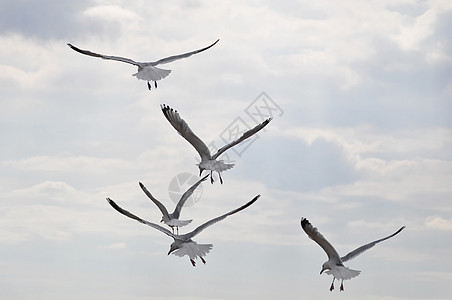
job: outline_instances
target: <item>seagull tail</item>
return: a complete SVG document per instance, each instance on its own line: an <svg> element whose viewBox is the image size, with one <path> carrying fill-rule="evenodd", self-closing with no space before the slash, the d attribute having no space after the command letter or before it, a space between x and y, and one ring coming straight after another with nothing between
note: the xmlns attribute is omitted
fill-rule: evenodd
<svg viewBox="0 0 452 300"><path fill-rule="evenodd" d="M164 78L168 76L171 72L171 70L168 70L159 68L152 66L145 66L147 67L139 68L139 69L137 73L133 74L131 74L139 79L147 81L156 81Z"/></svg>

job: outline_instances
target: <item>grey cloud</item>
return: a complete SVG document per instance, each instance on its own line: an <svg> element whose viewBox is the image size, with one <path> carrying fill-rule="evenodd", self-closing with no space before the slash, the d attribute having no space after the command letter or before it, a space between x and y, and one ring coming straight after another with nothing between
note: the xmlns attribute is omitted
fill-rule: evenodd
<svg viewBox="0 0 452 300"><path fill-rule="evenodd" d="M344 158L339 147L332 143L319 139L308 145L302 141L290 139L265 137L265 143L263 139L259 140L250 148L245 152L242 158L236 161L241 170L245 170L245 176L249 179L257 180L266 183L268 187L284 190L301 191L299 192L317 191L323 188L340 184L347 184L353 182L357 177L353 169Z"/></svg>
<svg viewBox="0 0 452 300"><path fill-rule="evenodd" d="M82 20L80 16L82 12L92 1L69 1L71 0L59 1L44 0L40 1L2 1L0 13L0 34L9 34L13 33L20 34L29 37L41 39L66 39L81 35L86 32L104 32L108 29L106 25L99 22L93 21ZM108 27L114 25L108 23Z"/></svg>

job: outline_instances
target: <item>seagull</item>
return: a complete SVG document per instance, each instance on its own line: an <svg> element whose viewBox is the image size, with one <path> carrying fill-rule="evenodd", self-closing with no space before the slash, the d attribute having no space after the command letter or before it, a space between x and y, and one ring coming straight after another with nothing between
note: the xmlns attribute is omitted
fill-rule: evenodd
<svg viewBox="0 0 452 300"><path fill-rule="evenodd" d="M301 225L306 234L320 246L326 253L328 257L328 261L323 264L320 274L322 274L325 270L328 275L333 275L333 280L330 289L331 292L334 288L334 282L336 278L341 280L340 292L344 290L342 281L350 279L359 275L361 271L349 269L343 265L343 263L356 257L362 253L376 245L378 243L393 237L402 231L406 227L404 226L394 233L384 238L366 244L354 250L341 258L338 253L332 245L318 232L317 228L313 227L309 221L305 218L301 218Z"/></svg>
<svg viewBox="0 0 452 300"><path fill-rule="evenodd" d="M206 144L197 136L193 132L188 125L179 115L177 111L164 104L161 107L163 113L167 119L180 135L188 141L198 152L201 158L201 162L197 164L200 172L198 176L201 176L204 170L210 170L211 183L213 184L214 181L212 173L214 170L218 173L221 185L223 181L220 173L231 168L235 165L226 163L222 160L216 160L220 155L229 149L245 140L255 134L267 125L272 119L271 117L267 119L253 128L243 133L241 137L220 148L213 156L211 153Z"/></svg>
<svg viewBox="0 0 452 300"><path fill-rule="evenodd" d="M203 257L212 249L213 245L211 244L199 244L191 239L208 227L224 219L229 216L238 212L252 205L260 196L259 194L250 201L244 205L236 209L225 214L210 220L199 226L191 232L181 235L172 233L167 229L157 224L149 222L121 208L111 199L107 198L108 203L116 210L122 214L139 222L152 227L160 231L173 238L174 242L170 245L170 249L168 255L172 253L177 256L182 257L186 255L189 256L190 261L193 266L196 266L195 260L198 256L204 265L206 262Z"/></svg>
<svg viewBox="0 0 452 300"><path fill-rule="evenodd" d="M162 203L152 196L152 195L140 181L139 184L144 193L157 205L163 215L161 221L162 222L171 227L173 234L175 226L178 234L178 227L186 226L193 221L191 220L180 220L179 218L181 210L184 205L186 201L192 194L194 192L201 182L207 179L208 175L206 175L187 190L182 196L176 206L173 213L169 214L167 209Z"/></svg>
<svg viewBox="0 0 452 300"><path fill-rule="evenodd" d="M219 40L218 38L213 44L204 48L197 50L178 55L171 56L152 62L137 62L131 59L123 57L115 56L111 56L100 54L86 50L81 49L76 47L69 43L67 45L73 50L82 54L101 58L107 60L114 60L134 65L138 67L138 72L132 75L137 77L139 79L147 81L147 86L150 91L151 87L150 81L154 81L155 88L157 88L157 81L162 79L166 77L170 74L171 70L162 69L155 66L168 63L181 59L186 58L190 56L204 51L214 46Z"/></svg>

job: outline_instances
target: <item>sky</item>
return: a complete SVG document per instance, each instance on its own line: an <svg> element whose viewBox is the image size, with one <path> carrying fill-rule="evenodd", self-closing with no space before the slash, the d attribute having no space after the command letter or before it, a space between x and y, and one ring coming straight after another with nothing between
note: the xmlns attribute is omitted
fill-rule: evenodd
<svg viewBox="0 0 452 300"><path fill-rule="evenodd" d="M449 299L452 276L452 74L452 3L448 1L385 0L381 1L119 1L93 0L71 1L0 1L0 24L0 295L0 299L283 299L329 299L333 298L402 300L409 299ZM162 214L142 192L137 182L143 182L155 197L172 210L176 197L198 178L197 153L167 122L159 105L166 104L179 111L195 133L216 149L244 130L271 116L272 122L248 143L228 151L222 158L237 165L223 174L224 184L204 182L182 212L182 218L194 221L179 231L188 232L208 220L243 205L260 193L261 197L247 209L213 225L195 237L195 242L215 244L204 264L192 267L187 257L167 256L172 238L115 212L104 199L113 198L120 206L149 221L159 223ZM358 277L344 282L345 292L329 291L331 276L319 273L326 256L322 249L302 231L299 220L305 216L343 255L361 245L393 233L403 225L407 229L345 264L363 272ZM66 44L109 55L125 56L140 61L152 61L208 46L217 39L221 39L214 47L200 54L162 66L173 72L149 92L145 82L130 76L137 71L132 65L85 56L71 50Z"/></svg>

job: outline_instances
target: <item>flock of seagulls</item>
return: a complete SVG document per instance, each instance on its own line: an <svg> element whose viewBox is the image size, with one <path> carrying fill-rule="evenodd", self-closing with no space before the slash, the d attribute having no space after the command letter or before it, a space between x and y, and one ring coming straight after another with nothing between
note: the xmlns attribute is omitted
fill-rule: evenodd
<svg viewBox="0 0 452 300"><path fill-rule="evenodd" d="M272 119L270 118L243 133L241 137L225 145L212 155L208 147L190 128L186 122L182 119L177 111L167 105L163 104L161 109L165 117L176 131L196 149L202 161L198 164L200 178L204 170L210 172L195 183L182 196L171 214L163 203L156 199L140 181L139 186L146 195L159 209L162 214L161 222L170 227L171 231L157 224L145 220L122 208L111 199L107 198L108 203L118 212L141 223L149 226L173 238L168 255L173 254L180 257L187 256L194 267L198 258L205 264L205 256L212 248L213 244L199 244L192 240L197 235L208 227L222 220L251 206L261 195L256 196L250 201L238 208L212 219L197 227L193 231L183 234L179 234L179 228L189 224L194 220L180 220L181 211L186 201L201 183L210 176L211 185L214 183L213 172L217 172L221 184L223 184L221 173L231 168L235 165L218 159L221 154L252 136L269 124ZM343 281L353 278L359 275L361 271L349 269L342 264L352 259L381 242L391 238L400 233L406 226L402 227L392 234L364 245L341 257L335 249L306 218L301 218L301 226L307 236L318 244L327 254L328 260L322 266L320 274L325 273L334 277L330 287L331 292L334 288L334 280L341 280L340 292L344 290ZM137 62L126 57L104 55L78 48L69 43L67 45L75 51L85 55L101 58L107 60L114 60L138 66L138 72L132 75L147 82L148 89L151 90L151 81L157 89L157 81L162 79L169 75L171 71L155 67L159 65L169 63L204 51L214 46L220 40L216 40L213 44L197 50L178 55L171 56L152 62Z"/></svg>

